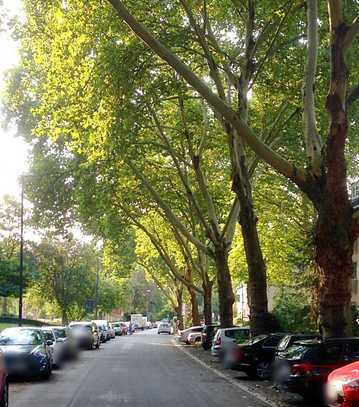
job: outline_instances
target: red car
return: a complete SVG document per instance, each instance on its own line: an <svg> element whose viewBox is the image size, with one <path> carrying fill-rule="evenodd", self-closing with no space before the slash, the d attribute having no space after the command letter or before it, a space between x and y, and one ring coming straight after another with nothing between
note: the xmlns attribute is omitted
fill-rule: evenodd
<svg viewBox="0 0 359 407"><path fill-rule="evenodd" d="M355 362L335 370L328 376L328 380L326 392L328 405L331 407L359 407L359 362Z"/></svg>
<svg viewBox="0 0 359 407"><path fill-rule="evenodd" d="M5 363L3 355L3 354L0 350L0 407L8 407L8 390L7 373L5 367Z"/></svg>

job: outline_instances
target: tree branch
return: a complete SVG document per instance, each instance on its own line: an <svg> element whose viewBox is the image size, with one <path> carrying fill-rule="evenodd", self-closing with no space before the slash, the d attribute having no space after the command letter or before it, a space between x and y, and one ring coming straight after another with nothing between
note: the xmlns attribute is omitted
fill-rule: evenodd
<svg viewBox="0 0 359 407"><path fill-rule="evenodd" d="M209 88L203 81L198 78L196 74L173 53L153 36L140 22L135 19L120 0L108 0L113 6L122 20L124 20L134 33L146 43L158 56L164 60L182 77L220 114L235 128L240 136L257 155L280 173L291 180L302 188L306 179L306 175L304 169L298 168L265 145L239 117L236 112Z"/></svg>
<svg viewBox="0 0 359 407"><path fill-rule="evenodd" d="M321 168L321 160L322 142L318 133L316 124L315 103L314 92L316 71L317 67L318 45L318 0L307 0L307 36L308 40L307 45L307 57L303 88L303 116L304 136L306 144L306 150L312 171L317 175L320 176Z"/></svg>

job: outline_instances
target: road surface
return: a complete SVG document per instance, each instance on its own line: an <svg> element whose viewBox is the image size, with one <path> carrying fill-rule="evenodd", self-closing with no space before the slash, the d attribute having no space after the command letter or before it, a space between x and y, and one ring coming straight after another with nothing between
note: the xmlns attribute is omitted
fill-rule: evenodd
<svg viewBox="0 0 359 407"><path fill-rule="evenodd" d="M172 336L158 335L154 330L125 337L119 337L101 346L100 350L84 351L77 362L70 363L60 370L54 372L51 379L46 382L39 381L11 383L10 398L10 407L117 407L121 406L132 407L224 407L228 406L249 407L265 407L264 403L252 396L245 393L214 373L208 370L190 358L175 346Z"/></svg>

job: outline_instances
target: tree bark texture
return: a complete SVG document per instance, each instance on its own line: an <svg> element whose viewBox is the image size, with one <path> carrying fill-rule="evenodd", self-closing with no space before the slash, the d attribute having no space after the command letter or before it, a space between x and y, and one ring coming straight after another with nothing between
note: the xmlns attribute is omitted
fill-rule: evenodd
<svg viewBox="0 0 359 407"><path fill-rule="evenodd" d="M206 281L208 282L203 282L203 289L204 293L203 297L204 301L204 311L203 309L205 325L209 325L212 324L212 293L213 283L210 281Z"/></svg>
<svg viewBox="0 0 359 407"><path fill-rule="evenodd" d="M228 263L228 249L226 245L222 241L222 244L218 244L215 248L215 257L216 271L218 290L219 303L220 323L221 327L224 328L233 326L233 311L234 297L230 273Z"/></svg>
<svg viewBox="0 0 359 407"><path fill-rule="evenodd" d="M181 289L182 290L178 290L176 294L177 298L177 306L175 307L175 311L177 318L178 324L178 328L179 330L183 330L184 329L183 310L183 290Z"/></svg>
<svg viewBox="0 0 359 407"><path fill-rule="evenodd" d="M326 105L330 118L330 125L325 154L323 162L326 170L321 181L321 193L316 201L318 216L315 233L316 262L320 273L320 320L323 332L325 337L350 335L352 329L351 306L351 278L353 270L352 257L355 237L353 231L353 209L348 195L345 153L345 148L348 130L348 122L345 109L346 87L348 72L345 62L344 45L348 28L339 12L342 5L340 1L331 0L329 9L331 21L331 80Z"/></svg>
<svg viewBox="0 0 359 407"><path fill-rule="evenodd" d="M262 253L257 228L257 218L254 212L251 187L244 159L242 156L241 163L241 181L237 182L239 176L234 179L233 188L237 195L240 203L240 209L239 220L244 244L246 259L248 270L248 285L247 289L248 297L248 304L250 311L250 325L253 332L256 335L269 332L270 328L268 318L267 282L266 269L266 265Z"/></svg>

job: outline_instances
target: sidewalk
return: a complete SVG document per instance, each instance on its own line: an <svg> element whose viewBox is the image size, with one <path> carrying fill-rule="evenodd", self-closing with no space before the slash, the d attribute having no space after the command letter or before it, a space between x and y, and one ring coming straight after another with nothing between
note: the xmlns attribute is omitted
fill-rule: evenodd
<svg viewBox="0 0 359 407"><path fill-rule="evenodd" d="M246 388L246 391L252 393L256 393L272 405L278 407L319 407L316 402L311 403L303 401L300 396L278 391L273 388L271 381L266 381L250 380L244 373L237 371L226 369L223 366L219 361L219 359L211 355L209 350L205 352L201 346L191 346L180 343L177 336L175 339L177 345L183 350L210 368L215 370L228 378L228 380L236 382L242 387Z"/></svg>

